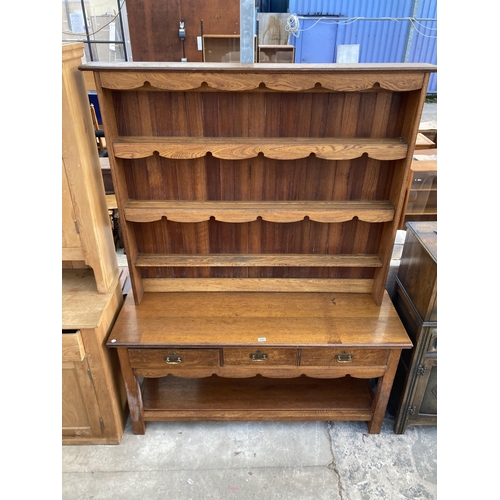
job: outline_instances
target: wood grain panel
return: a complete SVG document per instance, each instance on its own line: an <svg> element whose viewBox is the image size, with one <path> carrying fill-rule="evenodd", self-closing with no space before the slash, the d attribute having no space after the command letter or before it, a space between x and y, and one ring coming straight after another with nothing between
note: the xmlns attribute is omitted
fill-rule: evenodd
<svg viewBox="0 0 500 500"><path fill-rule="evenodd" d="M229 92L145 92L131 91L113 92L118 120L120 136L134 136L148 135L145 130L140 131L140 123L129 124L126 116L138 116L138 94L145 94L151 102L149 107L156 110L153 126L155 136L173 137L186 135L196 137L219 137L219 132L232 131L226 137L330 137L351 138L355 137L396 138L401 136L408 95L404 93L392 92L375 93L371 92L356 94L341 92L333 94L319 92L284 94L269 92L241 93ZM219 125L219 110L224 112L225 120ZM259 124L252 118L257 115L262 117ZM358 112L364 117L358 126ZM189 112L190 121L185 119ZM199 115L195 118L197 108ZM199 120L203 120L201 128Z"/></svg>
<svg viewBox="0 0 500 500"><path fill-rule="evenodd" d="M347 267L381 267L380 258L374 255L329 255L307 254L259 254L255 255L247 254L208 254L190 254L180 255L170 254L166 255L154 254L140 255L134 264L138 267L177 267L181 266L191 267L212 266L219 267L227 266L244 267L267 266L293 267L302 266L312 266L319 267L324 266Z"/></svg>
<svg viewBox="0 0 500 500"><path fill-rule="evenodd" d="M239 292L201 293L145 293L139 308L135 307L133 297L129 295L107 344L118 346L126 344L130 346L154 347L167 344L203 348L220 346L247 347L259 345L258 338L265 338L266 345L274 347L357 347L388 348L400 346L412 346L387 293L381 306L377 306L369 293L295 293L284 290L283 293L243 293Z"/></svg>
<svg viewBox="0 0 500 500"><path fill-rule="evenodd" d="M193 160L175 160L156 157L161 167L161 176L163 180L161 200L205 200L219 201L226 200L255 201L301 201L388 200L390 193L390 183L395 167L395 162L366 161L365 157L349 161L326 161L313 157L287 162L259 157L249 160L222 160L209 156ZM137 191L136 184L148 187L147 165L144 159L122 160L127 178L130 199L149 200L155 199L147 189ZM359 172L365 166L379 173L379 180L375 183L371 171ZM191 185L180 190L179 181L190 179ZM360 180L348 182L350 177L361 176Z"/></svg>
<svg viewBox="0 0 500 500"><path fill-rule="evenodd" d="M311 257L318 256L317 264L321 263L321 255L341 255L339 243L331 240L338 227L340 232L346 234L352 233L356 230L341 229L345 226L363 224L355 221L339 224L322 224L309 222L310 229L306 241L300 235L300 223L278 224L258 220L250 223L233 224L210 221L205 223L185 224L165 220L146 224L136 224L137 232L140 237L138 250L141 254L160 255L172 254L181 256L192 254L186 246L186 242L182 237L183 226L192 226L198 235L197 242L203 241L203 246L198 244L195 254L214 254L215 258L220 254L253 255L257 258L259 254L311 254L310 249L315 250ZM298 266L290 261L290 267L282 266L278 270L270 259L268 266L253 266L252 270L235 270L234 266L211 268L197 267L196 271L165 266L160 269L142 269L142 276L147 277L191 277L240 277L247 276L257 278L289 277L344 278L354 276L356 265L341 268L316 265L314 269L303 265ZM371 251L367 254L376 255L381 235L381 228L378 232L374 229L369 232L368 244ZM152 226L151 231L157 235L152 246L141 245L144 226ZM365 267L359 277L370 280L373 276L374 267L361 259L359 263L364 262ZM256 239L255 234L264 236ZM324 235L324 226L328 234Z"/></svg>
<svg viewBox="0 0 500 500"><path fill-rule="evenodd" d="M259 91L264 90L286 92L324 92L328 90L338 92L347 92L351 94L365 92L391 91L406 92L422 89L424 81L423 73L412 74L407 71L400 75L393 71L380 71L375 75L374 69L382 69L381 65L353 65L336 74L331 73L331 65L289 64L260 64L243 68L233 63L217 63L217 68L225 69L225 74L220 74L212 63L199 64L188 69L186 65L180 66L166 63L157 65L147 64L134 67L140 70L135 72L119 71L108 72L97 63L88 63L85 68L101 69L103 87L109 89L130 90L134 89L149 90L167 90L178 91L200 89L205 92L218 91ZM386 67L397 70L393 64ZM170 70L167 77L165 69ZM128 65L122 63L122 69Z"/></svg>
<svg viewBox="0 0 500 500"><path fill-rule="evenodd" d="M245 278L229 277L219 278L215 275L220 268L211 268L211 278L188 278L184 279L154 278L147 278L143 280L145 291L150 293L163 292L263 292L299 292L311 293L316 292L349 293L368 293L372 288L374 280L366 279L355 280L351 279L331 279L297 278L287 276L276 278ZM235 273L235 268L230 268L229 273ZM295 271L300 273L300 268Z"/></svg>

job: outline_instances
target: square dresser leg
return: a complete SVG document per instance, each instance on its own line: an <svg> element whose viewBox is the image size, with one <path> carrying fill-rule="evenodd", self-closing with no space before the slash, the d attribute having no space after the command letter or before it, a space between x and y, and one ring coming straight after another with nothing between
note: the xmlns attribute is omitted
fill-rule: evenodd
<svg viewBox="0 0 500 500"><path fill-rule="evenodd" d="M139 435L145 434L146 427L143 414L143 404L140 386L136 377L135 376L131 367L128 350L127 348L118 348L117 350L122 374L127 394L129 408L132 424L134 434Z"/></svg>
<svg viewBox="0 0 500 500"><path fill-rule="evenodd" d="M401 354L401 350L396 349L390 351L388 363L386 371L384 375L378 379L373 404L373 415L372 419L368 424L369 433L374 434L379 434L381 430L382 425L390 395L399 360Z"/></svg>

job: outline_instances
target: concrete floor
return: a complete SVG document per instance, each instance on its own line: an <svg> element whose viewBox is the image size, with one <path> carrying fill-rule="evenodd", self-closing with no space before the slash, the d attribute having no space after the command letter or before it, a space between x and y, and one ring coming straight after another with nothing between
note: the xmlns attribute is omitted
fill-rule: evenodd
<svg viewBox="0 0 500 500"><path fill-rule="evenodd" d="M134 436L129 419L120 445L98 446L62 446L62 500L224 500L228 499L311 500L435 500L437 496L437 426L410 426L402 436L394 434L395 407L390 403L380 435L369 435L365 422L148 422L146 435ZM387 288L392 289L406 231L398 231ZM436 122L436 104L425 104L422 122ZM122 251L117 257L126 263Z"/></svg>
<svg viewBox="0 0 500 500"><path fill-rule="evenodd" d="M311 500L436 499L437 477L436 427L409 427L403 436L392 433L393 417L387 415L380 435L368 435L365 422L254 422L148 423L146 435L134 436L129 421L121 445L101 446L64 446L63 451L62 500L112 499L117 500L221 500L230 499Z"/></svg>

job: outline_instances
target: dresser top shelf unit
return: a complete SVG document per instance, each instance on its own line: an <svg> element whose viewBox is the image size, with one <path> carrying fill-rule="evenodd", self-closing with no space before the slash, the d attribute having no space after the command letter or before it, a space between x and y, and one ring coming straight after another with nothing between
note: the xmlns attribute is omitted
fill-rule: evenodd
<svg viewBox="0 0 500 500"><path fill-rule="evenodd" d="M428 64L350 64L129 63L87 63L79 69L94 72L136 306L141 303L145 292L260 292L301 292L370 293L376 305L381 305L411 161L429 77L437 68Z"/></svg>

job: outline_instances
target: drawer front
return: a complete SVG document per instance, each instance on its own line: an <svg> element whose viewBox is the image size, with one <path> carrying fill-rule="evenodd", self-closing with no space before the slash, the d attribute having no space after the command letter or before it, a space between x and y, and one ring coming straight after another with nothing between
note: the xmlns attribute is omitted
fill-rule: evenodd
<svg viewBox="0 0 500 500"><path fill-rule="evenodd" d="M237 365L256 366L260 365L277 366L297 366L297 349L291 348L269 348L261 347L259 348L227 348L223 350L224 365Z"/></svg>
<svg viewBox="0 0 500 500"><path fill-rule="evenodd" d="M62 336L62 362L77 362L82 361L85 357L85 351L82 337L81 336L81 332L78 330L71 331L63 331Z"/></svg>
<svg viewBox="0 0 500 500"><path fill-rule="evenodd" d="M170 368L174 369L177 367L181 368L190 367L215 367L219 366L219 349L129 349L129 355L132 368L153 369Z"/></svg>
<svg viewBox="0 0 500 500"><path fill-rule="evenodd" d="M300 366L344 366L348 365L355 366L386 366L390 350L386 349L364 349L334 348L302 348L300 356Z"/></svg>

